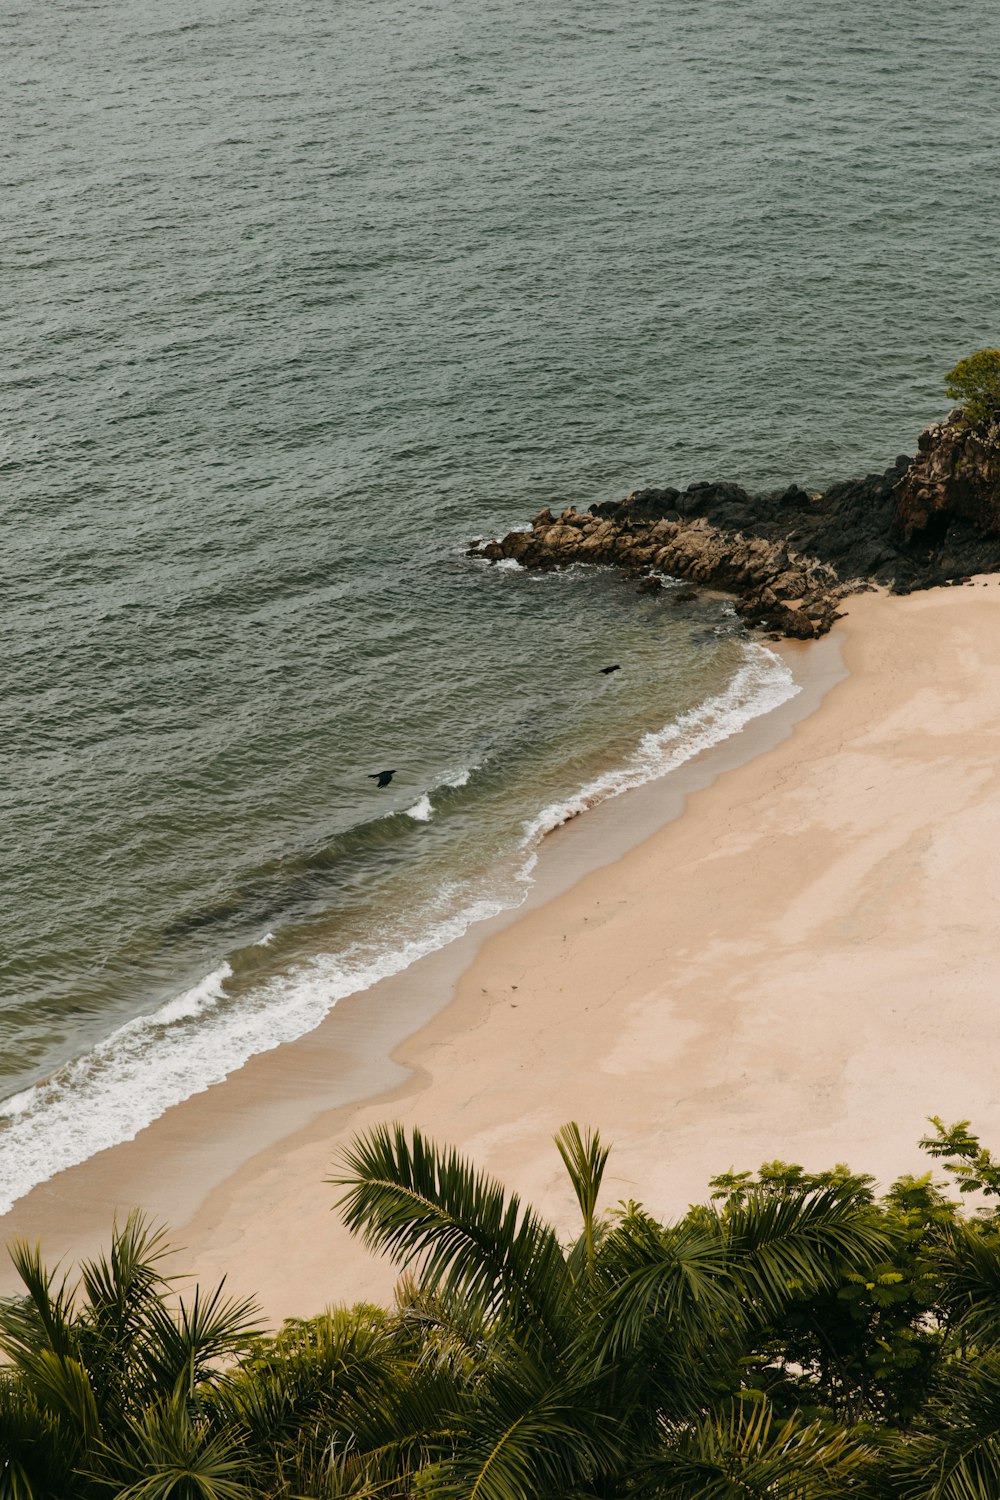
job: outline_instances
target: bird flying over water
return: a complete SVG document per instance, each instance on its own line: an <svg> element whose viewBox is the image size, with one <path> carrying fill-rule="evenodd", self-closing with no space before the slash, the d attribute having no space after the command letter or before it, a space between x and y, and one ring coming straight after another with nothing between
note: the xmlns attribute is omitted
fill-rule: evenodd
<svg viewBox="0 0 1000 1500"><path fill-rule="evenodd" d="M621 670L620 664L613 664L601 668L600 671L604 676L615 672Z"/></svg>
<svg viewBox="0 0 1000 1500"><path fill-rule="evenodd" d="M388 770L383 770L377 773L369 773L366 779L371 779L376 781L379 788L383 788L389 785L394 775L396 774L393 768Z"/></svg>

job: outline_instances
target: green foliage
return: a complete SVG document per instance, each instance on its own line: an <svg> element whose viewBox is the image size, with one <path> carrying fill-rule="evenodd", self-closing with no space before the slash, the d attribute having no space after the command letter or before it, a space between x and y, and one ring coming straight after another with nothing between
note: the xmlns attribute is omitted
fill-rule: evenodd
<svg viewBox="0 0 1000 1500"><path fill-rule="evenodd" d="M931 1116L931 1123L934 1127L934 1135L920 1139L920 1146L932 1156L944 1160L945 1170L953 1175L961 1193L981 1192L985 1196L1000 1196L1000 1164L995 1162L990 1152L981 1146L979 1139L970 1129L970 1121L962 1121L947 1127L938 1116Z"/></svg>
<svg viewBox="0 0 1000 1500"><path fill-rule="evenodd" d="M583 1234L580 1242L588 1278L593 1279L595 1240L598 1231L596 1207L607 1159L610 1153L608 1148L602 1147L598 1133L588 1131L584 1137L575 1121L562 1128L555 1137L556 1145L571 1181L583 1218Z"/></svg>
<svg viewBox="0 0 1000 1500"><path fill-rule="evenodd" d="M742 1206L755 1183L765 1193L779 1192L791 1185L844 1197L882 1235L884 1250L858 1269L834 1254L829 1255L830 1285L816 1290L798 1289L781 1314L770 1321L766 1337L751 1359L756 1381L780 1410L793 1410L848 1421L909 1422L925 1400L945 1344L935 1314L940 1298L939 1247L954 1221L955 1207L932 1185L930 1177L901 1179L880 1202L875 1199L873 1178L853 1175L843 1166L818 1174L808 1174L799 1166L775 1162L764 1164L756 1178L748 1172L713 1179L715 1199L723 1198L728 1213Z"/></svg>
<svg viewBox="0 0 1000 1500"><path fill-rule="evenodd" d="M988 348L962 359L945 376L947 394L952 398L961 402L965 418L973 427L988 427L1000 420L1000 349Z"/></svg>
<svg viewBox="0 0 1000 1500"><path fill-rule="evenodd" d="M402 1269L394 1307L339 1308L261 1335L250 1304L196 1289L183 1297L164 1272L165 1237L137 1215L113 1235L109 1254L82 1266L77 1283L44 1267L36 1248L12 1247L24 1293L0 1307L0 1500L534 1500L995 1500L1000 1493L1000 1225L993 1211L964 1216L927 1175L902 1179L879 1197L873 1179L840 1166L817 1174L780 1160L713 1179L711 1200L664 1224L635 1202L602 1213L599 1201L608 1151L597 1134L567 1124L555 1140L581 1220L568 1245L540 1215L455 1152L395 1125L355 1140L334 1177L350 1228ZM937 1121L925 1145L967 1192L1000 1197L1000 1169L965 1122L949 1128Z"/></svg>
<svg viewBox="0 0 1000 1500"><path fill-rule="evenodd" d="M686 1432L720 1401L731 1402L744 1387L743 1366L763 1329L797 1297L831 1288L833 1263L860 1276L889 1246L877 1222L843 1189L796 1183L745 1187L724 1210L700 1209L676 1225L662 1226L635 1205L596 1232L596 1203L607 1153L597 1138L570 1125L556 1139L584 1220L582 1239L563 1251L553 1231L495 1183L415 1132L410 1140L400 1128L379 1130L353 1146L337 1184L347 1189L343 1201L351 1228L413 1270L417 1292L444 1307L475 1305L482 1318L482 1351L455 1417L453 1452L442 1455L425 1479L429 1495L511 1500L515 1497L625 1493L641 1460L652 1476L679 1433ZM798 1418L788 1415L788 1434L798 1433Z"/></svg>
<svg viewBox="0 0 1000 1500"><path fill-rule="evenodd" d="M252 1304L223 1299L220 1287L205 1300L196 1289L191 1305L174 1295L172 1281L160 1271L167 1249L163 1233L133 1213L122 1230L115 1227L109 1254L84 1263L76 1286L43 1267L38 1250L18 1242L10 1250L25 1293L0 1303L0 1349L8 1362L0 1374L0 1497L90 1496L111 1490L124 1495L237 1500L237 1491L220 1466L225 1441L220 1431L209 1433L197 1410L197 1397L221 1378L215 1361L246 1351L254 1329ZM137 1450L143 1455L134 1483L122 1477Z"/></svg>
<svg viewBox="0 0 1000 1500"><path fill-rule="evenodd" d="M1000 1493L1000 1358L994 1353L972 1362L954 1362L923 1411L920 1429L905 1441L897 1439L887 1446L886 1461L891 1494L903 1500L994 1500Z"/></svg>
<svg viewBox="0 0 1000 1500"><path fill-rule="evenodd" d="M440 1152L415 1129L409 1141L401 1126L379 1128L358 1139L345 1156L343 1175L331 1181L348 1189L340 1201L345 1223L376 1251L387 1253L398 1265L422 1264L424 1281L438 1286L449 1297L459 1296L473 1303L484 1315L515 1319L535 1335L555 1337L562 1286L568 1272L555 1232L495 1181L475 1172L454 1150Z"/></svg>
<svg viewBox="0 0 1000 1500"><path fill-rule="evenodd" d="M743 1399L682 1429L642 1464L634 1494L677 1500L840 1500L872 1464L873 1452L860 1438L817 1422L804 1426L792 1419L779 1420L765 1403Z"/></svg>

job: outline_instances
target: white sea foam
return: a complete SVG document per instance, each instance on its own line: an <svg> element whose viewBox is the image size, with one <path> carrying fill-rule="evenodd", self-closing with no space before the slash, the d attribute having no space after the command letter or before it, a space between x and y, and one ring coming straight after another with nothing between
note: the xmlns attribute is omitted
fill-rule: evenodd
<svg viewBox="0 0 1000 1500"><path fill-rule="evenodd" d="M218 968L185 993L167 1002L148 1018L151 1024L169 1025L174 1022L195 1018L214 1006L224 998L224 981L232 976L233 971L228 962L223 962Z"/></svg>
<svg viewBox="0 0 1000 1500"><path fill-rule="evenodd" d="M0 1103L0 1215L37 1184L107 1148L131 1139L172 1106L220 1082L254 1056L302 1036L317 1026L340 999L369 987L461 936L472 923L489 918L504 908L505 902L481 900L446 918L434 921L421 937L405 940L389 951L357 948L299 965L236 1000L226 995L222 982L231 972L225 964L190 990L149 1015L129 1021L81 1058L69 1063L41 1083Z"/></svg>
<svg viewBox="0 0 1000 1500"><path fill-rule="evenodd" d="M744 724L786 702L801 690L788 667L777 654L757 643L744 643L745 661L726 691L694 708L660 730L647 733L625 765L594 778L571 797L549 805L524 825L524 845L529 848L545 835L594 805L670 772L694 756L736 733Z"/></svg>
<svg viewBox="0 0 1000 1500"><path fill-rule="evenodd" d="M465 768L444 779L443 785L454 788L461 788L467 784L471 776L473 768Z"/></svg>
<svg viewBox="0 0 1000 1500"><path fill-rule="evenodd" d="M433 808L429 796L425 794L411 807L406 810L407 815L417 821L424 822L429 821L433 813Z"/></svg>
<svg viewBox="0 0 1000 1500"><path fill-rule="evenodd" d="M253 945L256 946L266 947L271 945L275 938L274 932L268 931Z"/></svg>
<svg viewBox="0 0 1000 1500"><path fill-rule="evenodd" d="M530 882L544 834L595 803L664 774L795 695L799 690L782 659L760 645L746 644L744 663L728 689L657 732L646 735L625 767L594 779L570 798L546 808L524 826L522 860L516 884L503 898L481 898L455 910L462 897L458 887L440 892L438 912L418 938L400 936L301 964L245 993L232 995L226 986L233 970L224 962L191 989L166 1002L156 1011L128 1022L94 1048L41 1083L0 1104L0 1214L39 1183L106 1148L131 1139L173 1105L218 1083L254 1056L302 1036L319 1024L340 999L365 989L459 937L470 926L518 903ZM422 822L432 815L431 800L425 796L408 812ZM450 784L465 784L466 772Z"/></svg>

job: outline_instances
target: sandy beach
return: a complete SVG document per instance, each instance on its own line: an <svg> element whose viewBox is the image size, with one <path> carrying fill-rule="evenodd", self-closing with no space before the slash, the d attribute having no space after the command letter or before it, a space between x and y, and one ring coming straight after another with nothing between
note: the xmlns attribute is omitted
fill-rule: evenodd
<svg viewBox="0 0 1000 1500"><path fill-rule="evenodd" d="M323 1182L352 1133L395 1117L459 1146L569 1229L574 1206L550 1137L567 1119L597 1126L613 1145L604 1202L637 1197L665 1216L704 1196L710 1175L780 1157L817 1168L844 1160L884 1181L928 1166L916 1145L929 1114L971 1119L990 1145L1000 1146L1000 1012L995 995L1000 952L1000 588L995 581L899 598L868 594L852 600L839 637L848 673L775 744L765 726L744 730L744 764L719 762L689 787L683 812L637 843L642 800L605 815L611 860L515 916L395 982L406 995L411 1036L398 1040L399 1012L364 995L343 1003L311 1037L256 1059L230 1080L170 1112L138 1137L38 1187L0 1222L5 1237L40 1238L50 1257L80 1254L105 1238L112 1215L138 1203L172 1222L187 1265L205 1280L227 1273L232 1290L257 1293L270 1320L318 1311L326 1302L388 1296L394 1275L348 1238L331 1209L337 1193Z"/></svg>

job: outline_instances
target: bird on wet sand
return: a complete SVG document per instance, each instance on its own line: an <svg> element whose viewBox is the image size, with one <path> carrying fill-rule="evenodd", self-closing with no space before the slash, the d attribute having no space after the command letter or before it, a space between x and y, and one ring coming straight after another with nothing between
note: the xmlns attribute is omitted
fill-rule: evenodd
<svg viewBox="0 0 1000 1500"><path fill-rule="evenodd" d="M369 773L367 779L376 780L378 788L383 788L389 785L394 775L396 774L393 768L388 770L383 770L377 773Z"/></svg>
<svg viewBox="0 0 1000 1500"><path fill-rule="evenodd" d="M613 664L601 668L600 671L602 675L607 675L621 670L620 664Z"/></svg>

